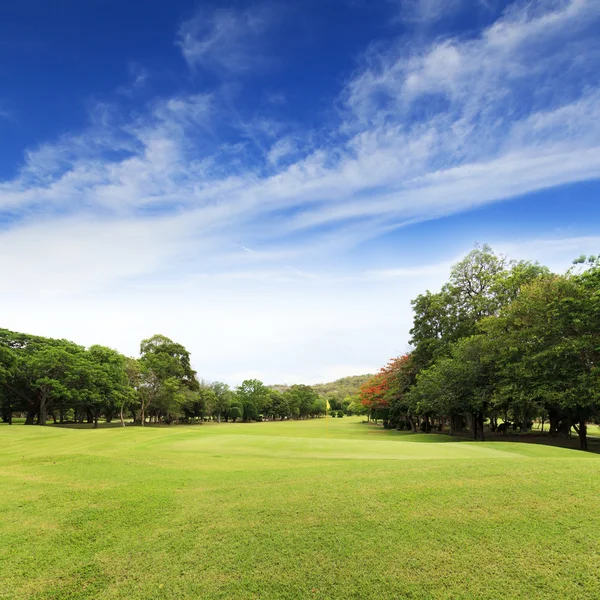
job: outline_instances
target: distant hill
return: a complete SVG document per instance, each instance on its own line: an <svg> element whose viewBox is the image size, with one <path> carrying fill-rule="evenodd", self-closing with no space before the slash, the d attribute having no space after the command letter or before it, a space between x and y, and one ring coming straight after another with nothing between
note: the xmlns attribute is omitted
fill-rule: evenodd
<svg viewBox="0 0 600 600"><path fill-rule="evenodd" d="M347 396L352 396L357 394L362 384L372 377L372 374L350 376L338 379L332 382L310 385L319 395L323 396L334 397L340 401L344 400ZM291 387L282 383L277 385L268 385L269 388L282 392Z"/></svg>

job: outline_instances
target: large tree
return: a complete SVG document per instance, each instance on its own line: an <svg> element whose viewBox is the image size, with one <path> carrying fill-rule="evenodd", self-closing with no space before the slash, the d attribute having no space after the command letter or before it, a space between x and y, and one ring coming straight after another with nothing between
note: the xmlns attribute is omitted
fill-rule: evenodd
<svg viewBox="0 0 600 600"><path fill-rule="evenodd" d="M173 413L179 411L188 399L187 391L197 391L199 387L195 371L191 368L190 355L184 346L171 340L165 336L157 334L141 342L140 351L141 379L139 389L141 416L141 425L143 426L149 410L154 411L156 420L159 416L170 418Z"/></svg>
<svg viewBox="0 0 600 600"><path fill-rule="evenodd" d="M243 410L243 420L246 422L257 419L268 407L270 396L270 390L260 381L256 379L244 380L236 391L236 399L241 403Z"/></svg>
<svg viewBox="0 0 600 600"><path fill-rule="evenodd" d="M547 275L549 271L536 263L509 261L504 257L496 255L489 246L485 245L473 250L463 259L452 267L449 280L438 293L427 292L418 296L412 303L414 312L414 322L411 331L411 343L414 347L413 359L420 369L432 364L436 359L449 353L451 344L461 339L477 333L478 324L483 318L497 314L502 307L507 305L518 296L519 291L524 284Z"/></svg>
<svg viewBox="0 0 600 600"><path fill-rule="evenodd" d="M595 267L581 275L570 274L541 279L523 287L519 295L497 318L486 320L482 325L494 346L501 349L501 359L498 363L503 375L503 390L505 395L510 394L513 407L517 407L523 412L522 419L527 419L533 403L543 406L550 416L551 434L560 430L568 432L573 425L579 435L581 448L587 449L587 421L598 414L600 395L600 371L598 366L600 358L600 278Z"/></svg>

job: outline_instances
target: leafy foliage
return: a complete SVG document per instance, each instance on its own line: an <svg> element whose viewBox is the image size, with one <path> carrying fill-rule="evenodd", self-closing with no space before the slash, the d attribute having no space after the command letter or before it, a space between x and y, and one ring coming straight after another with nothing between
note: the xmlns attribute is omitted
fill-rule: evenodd
<svg viewBox="0 0 600 600"><path fill-rule="evenodd" d="M579 258L574 263L583 267L558 276L538 264L512 261L496 256L487 245L474 250L452 268L450 279L439 293L426 292L413 301L415 316L411 332L414 349L409 355L393 360L361 389L361 401L373 414L387 407L391 423L402 429L407 422L416 432L415 421L424 432L449 424L451 433L459 432L467 423L475 440L483 439L485 423L489 422L489 429L507 431L509 425L525 433L534 417L550 418L550 434L570 431L572 426L578 432L582 449L587 449L586 423L600 416L600 261L597 256Z"/></svg>

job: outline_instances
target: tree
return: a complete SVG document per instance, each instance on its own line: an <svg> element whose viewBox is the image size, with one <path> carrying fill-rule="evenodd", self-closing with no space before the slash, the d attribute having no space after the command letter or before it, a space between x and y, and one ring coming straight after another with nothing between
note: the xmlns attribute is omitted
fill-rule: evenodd
<svg viewBox="0 0 600 600"><path fill-rule="evenodd" d="M411 344L415 347L412 357L419 369L428 367L438 358L447 355L451 344L463 338L475 335L478 331L478 324L483 318L497 314L502 307L507 305L518 296L520 288L529 282L549 275L548 269L536 263L508 261L505 257L496 255L489 246L485 245L473 250L463 259L452 267L450 278L439 293L427 292L418 296L412 303L414 312L414 322L411 331Z"/></svg>
<svg viewBox="0 0 600 600"><path fill-rule="evenodd" d="M212 413L217 402L217 396L212 386L203 382L200 386L198 391L187 390L184 400L184 411L187 417L201 419L208 413Z"/></svg>
<svg viewBox="0 0 600 600"><path fill-rule="evenodd" d="M290 408L288 400L289 395L273 389L269 389L269 402L271 413L274 418L280 418L282 420L290 415Z"/></svg>
<svg viewBox="0 0 600 600"><path fill-rule="evenodd" d="M244 413L244 409L241 403L238 403L238 401L234 400L231 405L229 410L229 414L235 424L237 419L242 417Z"/></svg>
<svg viewBox="0 0 600 600"><path fill-rule="evenodd" d="M0 345L0 401L1 417L3 421L11 425L15 401L15 396L11 389L11 384L17 377L19 365L18 357L14 351L4 345Z"/></svg>
<svg viewBox="0 0 600 600"><path fill-rule="evenodd" d="M292 385L286 393L286 398L288 405L297 408L298 416L302 417L306 417L313 413L316 401L318 400L319 396L311 386L300 384Z"/></svg>
<svg viewBox="0 0 600 600"><path fill-rule="evenodd" d="M141 342L140 351L141 379L139 391L141 414L141 425L144 425L147 412L151 408L156 411L156 419L160 414L169 416L184 405L187 397L186 391L197 391L199 387L195 371L191 369L189 352L181 345L162 335L156 335Z"/></svg>
<svg viewBox="0 0 600 600"><path fill-rule="evenodd" d="M211 413L213 416L217 416L217 421L221 422L221 416L229 411L233 395L232 392L227 384L220 382L212 382L211 387L214 393L213 402L211 409Z"/></svg>
<svg viewBox="0 0 600 600"><path fill-rule="evenodd" d="M134 408L140 401L140 390L142 383L142 366L140 360L130 357L126 357L124 368L127 378L130 391L128 397L122 398L122 403L118 406L121 426L125 428L124 413L128 408L132 408L135 422L135 412Z"/></svg>
<svg viewBox="0 0 600 600"><path fill-rule="evenodd" d="M381 412L386 410L389 406L389 402L387 397L388 387L388 381L383 371L375 375L361 386L360 393L360 399L362 404L368 411L369 417L373 417L377 421Z"/></svg>
<svg viewBox="0 0 600 600"><path fill-rule="evenodd" d="M581 449L587 449L587 421L599 412L600 382L598 366L600 357L600 286L596 266L588 272L581 275L570 273L564 276L546 277L523 287L518 297L495 319L486 320L482 326L496 346L502 349L501 369L504 389L509 391L515 405L526 409L533 401L548 411L551 434L560 430L567 432L574 426L579 436Z"/></svg>
<svg viewBox="0 0 600 600"><path fill-rule="evenodd" d="M241 403L243 410L243 419L246 423L251 420L256 420L261 413L267 408L270 397L270 390L260 381L255 378L250 380L246 380L236 389L236 399Z"/></svg>
<svg viewBox="0 0 600 600"><path fill-rule="evenodd" d="M125 369L126 361L125 357L116 351L96 344L88 350L74 354L63 378L63 395L69 397L74 406L83 406L93 416L94 428L98 427L99 417L102 412L106 414L113 413L116 406L125 403L131 396L131 391Z"/></svg>
<svg viewBox="0 0 600 600"><path fill-rule="evenodd" d="M28 412L26 423L33 424L33 416L37 413L38 425L46 425L49 406L53 400L57 400L61 398L69 398L72 392L66 384L66 374L76 368L76 364L80 364L82 356L77 356L83 352L83 348L69 343L50 344L41 348L36 352L28 356L24 366L30 389L33 395L33 401Z"/></svg>

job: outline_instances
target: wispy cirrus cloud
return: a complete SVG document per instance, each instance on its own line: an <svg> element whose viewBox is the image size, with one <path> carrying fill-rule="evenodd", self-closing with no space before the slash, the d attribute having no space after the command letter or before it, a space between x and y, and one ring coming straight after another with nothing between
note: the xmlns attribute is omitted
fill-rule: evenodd
<svg viewBox="0 0 600 600"><path fill-rule="evenodd" d="M454 12L461 4L462 0L391 0L399 5L400 17L404 21L420 23L433 23Z"/></svg>
<svg viewBox="0 0 600 600"><path fill-rule="evenodd" d="M401 43L370 48L363 65L341 91L342 119L330 132L304 132L291 135L284 125L273 126L263 116L235 124L220 112L218 93L186 94L153 102L144 115L118 122L106 117L88 131L30 152L20 178L0 185L0 201L6 209L35 205L72 211L108 211L120 216L155 210L157 214L186 213L186 220L224 228L223 235L248 235L248 244L281 245L281 235L299 231L322 238L324 224L348 228L358 218L367 237L406 223L435 218L547 187L600 176L600 93L592 67L599 64L600 41L593 35L600 16L599 4L577 0L561 5L547 4L512 9L475 39L434 41L415 49ZM238 130L223 135L223 120ZM235 16L236 27L248 17ZM583 43L588 60L580 61ZM271 217L278 225L275 231L269 224Z"/></svg>
<svg viewBox="0 0 600 600"><path fill-rule="evenodd" d="M14 118L14 114L0 99L0 119L4 119L11 120Z"/></svg>
<svg viewBox="0 0 600 600"><path fill-rule="evenodd" d="M201 67L217 71L222 74L239 74L252 70L263 68L272 62L272 58L266 54L263 45L263 35L278 17L278 11L274 7L262 5L241 12L230 8L202 10L181 25L177 42L189 66L193 69Z"/></svg>

